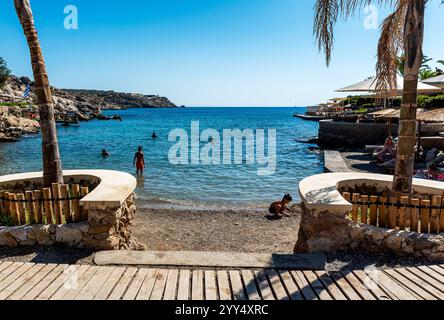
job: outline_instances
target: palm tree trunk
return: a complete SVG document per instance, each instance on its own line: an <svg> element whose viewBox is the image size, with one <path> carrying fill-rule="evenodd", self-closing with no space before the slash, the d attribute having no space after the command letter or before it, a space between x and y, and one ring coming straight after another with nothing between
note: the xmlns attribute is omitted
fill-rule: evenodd
<svg viewBox="0 0 444 320"><path fill-rule="evenodd" d="M43 173L43 182L44 186L49 186L53 183L63 183L63 178L54 114L54 107L52 95L44 60L37 33L35 29L33 16L29 0L14 0L15 7L21 24L23 28L29 46L35 85L34 89L37 99L39 109L42 141Z"/></svg>
<svg viewBox="0 0 444 320"><path fill-rule="evenodd" d="M417 87L419 70L421 66L423 57L422 49L424 33L424 22L425 4L426 0L409 0L405 26L404 31L404 43L405 57L403 97L400 116L399 135L395 174L393 182L393 192L396 194L408 194L412 192L412 181L414 166L415 151L414 150L416 141L415 137L416 133L417 99Z"/></svg>

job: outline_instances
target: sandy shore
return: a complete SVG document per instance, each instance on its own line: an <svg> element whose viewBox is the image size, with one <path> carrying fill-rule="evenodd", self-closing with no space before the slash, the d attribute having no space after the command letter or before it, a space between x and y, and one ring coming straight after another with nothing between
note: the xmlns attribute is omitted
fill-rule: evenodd
<svg viewBox="0 0 444 320"><path fill-rule="evenodd" d="M169 209L151 209L147 208L138 210L134 228L134 233L137 240L145 244L149 250L158 251L224 251L270 253L292 253L297 238L300 219L300 210L297 205L297 212L290 217L279 220L269 220L265 216L268 212L248 211L200 211Z"/></svg>

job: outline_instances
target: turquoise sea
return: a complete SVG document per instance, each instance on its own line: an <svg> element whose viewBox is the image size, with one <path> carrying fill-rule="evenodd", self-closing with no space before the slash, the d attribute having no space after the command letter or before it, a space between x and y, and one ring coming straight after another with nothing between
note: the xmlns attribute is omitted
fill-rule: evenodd
<svg viewBox="0 0 444 320"><path fill-rule="evenodd" d="M298 182L306 176L323 172L323 161L320 154L308 150L309 145L297 142L296 139L308 139L317 135L318 126L316 122L303 121L292 116L294 112L304 112L302 108L220 108L138 109L133 109L104 112L109 115L119 114L124 121L95 121L82 122L80 126L58 127L59 142L64 169L104 169L119 170L134 174L132 162L135 151L139 145L143 146L147 166L144 177L138 180L137 198L149 201L152 205L168 205L229 207L240 205L251 208L264 206L288 193L298 199ZM237 164L225 165L208 165L202 164L172 165L168 158L168 152L175 142L168 142L169 132L174 129L182 129L190 134L192 121L199 121L200 131L209 128L217 129L222 134L223 129L276 129L276 170L273 175L261 176L257 174L258 165ZM19 142L0 144L0 173L5 174L41 170L40 136L23 137ZM112 155L105 159L101 156L101 149L105 149ZM151 139L153 130L158 136L157 140ZM201 142L202 147L209 142Z"/></svg>

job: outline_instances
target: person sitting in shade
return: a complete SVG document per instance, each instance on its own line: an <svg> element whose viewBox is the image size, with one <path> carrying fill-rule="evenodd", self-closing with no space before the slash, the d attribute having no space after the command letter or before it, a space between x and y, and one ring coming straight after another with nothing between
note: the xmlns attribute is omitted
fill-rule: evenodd
<svg viewBox="0 0 444 320"><path fill-rule="evenodd" d="M280 219L284 216L290 217L290 214L286 213L288 212L293 212L295 211L291 209L286 206L293 200L290 194L286 194L281 201L277 201L272 203L269 208L269 213L273 214L273 218L276 219Z"/></svg>

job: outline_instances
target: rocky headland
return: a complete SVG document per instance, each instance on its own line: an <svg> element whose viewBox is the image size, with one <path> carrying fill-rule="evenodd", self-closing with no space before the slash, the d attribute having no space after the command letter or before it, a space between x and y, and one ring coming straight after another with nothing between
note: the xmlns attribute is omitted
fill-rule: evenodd
<svg viewBox="0 0 444 320"><path fill-rule="evenodd" d="M155 95L146 95L134 93L125 93L110 91L75 89L62 89L52 88L56 120L62 121L75 119L79 121L87 121L93 119L109 119L101 114L103 110L116 110L130 108L176 108L175 104L171 102L168 98ZM0 91L0 141L12 141L24 135L38 133L40 126L38 120L38 108L35 102L35 96L33 93L33 83L28 77L22 77L10 76L5 86ZM32 90L27 98L22 98L28 84Z"/></svg>

